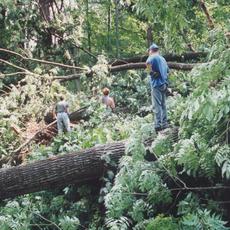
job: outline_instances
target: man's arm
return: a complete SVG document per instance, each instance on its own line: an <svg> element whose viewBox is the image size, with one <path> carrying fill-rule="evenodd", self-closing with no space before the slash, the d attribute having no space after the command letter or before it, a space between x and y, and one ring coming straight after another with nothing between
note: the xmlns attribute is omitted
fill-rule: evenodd
<svg viewBox="0 0 230 230"><path fill-rule="evenodd" d="M167 73L170 73L170 70L167 64L166 63L167 67Z"/></svg>
<svg viewBox="0 0 230 230"><path fill-rule="evenodd" d="M53 118L56 119L57 117L57 105L53 106L52 112L53 114Z"/></svg>
<svg viewBox="0 0 230 230"><path fill-rule="evenodd" d="M65 111L68 115L69 113L69 107L68 103L66 103L65 107Z"/></svg>
<svg viewBox="0 0 230 230"><path fill-rule="evenodd" d="M110 98L110 106L113 110L115 107L115 103L113 98Z"/></svg>

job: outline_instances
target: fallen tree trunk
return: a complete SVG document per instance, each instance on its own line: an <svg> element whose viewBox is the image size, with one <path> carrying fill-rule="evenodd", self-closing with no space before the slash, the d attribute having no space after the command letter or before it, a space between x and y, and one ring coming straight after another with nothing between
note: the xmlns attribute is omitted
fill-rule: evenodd
<svg viewBox="0 0 230 230"><path fill-rule="evenodd" d="M145 69L146 67L146 66L145 62L139 62L137 63L132 63L116 65L114 66L112 65L108 67L109 72L113 73L116 72L129 70L136 69ZM173 69L186 71L190 71L198 64L175 63L177 62L167 62L168 65L170 69ZM72 78L67 78L63 76L58 78L59 80L66 81L77 79L81 76L77 75L75 76L70 77ZM89 77L93 77L94 74L96 74L92 71L86 73L86 76Z"/></svg>
<svg viewBox="0 0 230 230"><path fill-rule="evenodd" d="M145 69L146 67L146 66L145 62L132 62L134 63L130 63L124 64L124 63L117 65L112 65L108 67L109 72L116 72L128 70L137 69ZM193 69L197 64L181 63L171 62L166 63L168 64L169 68L178 70L189 71ZM60 76L53 79L55 80L59 80L62 82L77 79L79 79L81 75L77 74L76 75L72 75L71 77ZM91 71L85 74L88 77L93 77L94 73L95 72Z"/></svg>
<svg viewBox="0 0 230 230"><path fill-rule="evenodd" d="M166 60L167 61L171 61L182 62L194 60L198 61L202 59L200 58L204 58L207 57L208 53L206 52L187 52L189 53L184 53L180 55L176 54L167 54L163 55ZM147 55L142 55L144 56L130 57L132 58L117 59L110 61L109 65L114 66L121 65L131 63L135 63L144 62L146 61L148 57Z"/></svg>
<svg viewBox="0 0 230 230"><path fill-rule="evenodd" d="M22 165L10 168L0 169L0 199L11 198L16 196L49 189L62 188L71 184L81 183L98 179L102 177L106 167L102 158L103 155L108 154L111 160L118 163L120 158L125 154L125 149L126 141L120 141L109 144L99 145L91 148L68 154L34 162L26 165ZM176 128L171 129L173 130L165 131L165 135L169 135L172 141L176 142L178 139L178 129ZM149 139L143 143L147 146L151 146L153 139ZM150 160L152 161L156 160L155 155L151 154Z"/></svg>
<svg viewBox="0 0 230 230"><path fill-rule="evenodd" d="M111 66L110 69L111 72L115 72L127 70L134 69L142 69L146 68L146 66L145 62L141 62L137 63L132 63L120 65L115 66ZM173 69L182 70L188 71L193 69L194 68L196 64L192 64L176 63L168 62L168 64L169 68Z"/></svg>
<svg viewBox="0 0 230 230"><path fill-rule="evenodd" d="M103 174L105 166L101 158L102 154L110 153L111 159L117 162L124 153L125 151L125 142L121 141L116 143L98 146L92 148L69 154L35 162L33 163L0 170L0 199L3 199L38 191L57 188L67 186L67 185L100 178Z"/></svg>

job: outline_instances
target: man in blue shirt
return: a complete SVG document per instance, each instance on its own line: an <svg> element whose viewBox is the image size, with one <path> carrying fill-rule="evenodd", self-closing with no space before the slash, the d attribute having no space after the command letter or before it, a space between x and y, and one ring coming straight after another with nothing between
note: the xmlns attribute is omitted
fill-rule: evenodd
<svg viewBox="0 0 230 230"><path fill-rule="evenodd" d="M147 69L149 73L150 77L151 88L152 100L155 110L155 128L156 132L157 132L163 129L168 128L167 116L166 103L166 93L168 82L168 75L169 69L166 60L159 53L159 49L157 45L153 43L149 48L148 51L149 52L149 56L146 62Z"/></svg>

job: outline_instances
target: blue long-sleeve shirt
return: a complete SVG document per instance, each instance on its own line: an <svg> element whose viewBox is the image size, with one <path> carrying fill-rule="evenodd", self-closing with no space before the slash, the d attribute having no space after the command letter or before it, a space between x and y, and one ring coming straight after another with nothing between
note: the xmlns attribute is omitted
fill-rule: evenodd
<svg viewBox="0 0 230 230"><path fill-rule="evenodd" d="M151 86L155 88L156 87L162 86L164 84L168 84L168 75L169 69L166 61L165 58L158 54L157 55L153 55L149 56L146 62L147 65L151 65L151 70L150 74L151 78Z"/></svg>

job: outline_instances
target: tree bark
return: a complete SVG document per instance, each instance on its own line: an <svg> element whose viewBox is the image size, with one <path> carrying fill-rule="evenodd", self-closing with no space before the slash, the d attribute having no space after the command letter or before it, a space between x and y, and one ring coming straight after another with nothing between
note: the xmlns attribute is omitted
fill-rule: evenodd
<svg viewBox="0 0 230 230"><path fill-rule="evenodd" d="M100 145L87 149L60 156L52 157L48 159L38 161L24 165L16 166L16 167L0 169L0 199L12 198L21 195L44 190L49 190L57 188L63 188L71 184L75 184L100 179L103 175L106 169L106 165L102 158L102 155L109 154L110 160L118 164L120 158L125 154L125 149L126 141L120 141L109 144ZM153 140L152 137L144 142L145 146L150 146ZM175 134L177 135L177 129L168 132L169 136L171 134L173 139ZM157 160L151 153L151 161Z"/></svg>
<svg viewBox="0 0 230 230"><path fill-rule="evenodd" d="M108 9L107 24L107 51L110 52L111 48L111 33L110 35L111 27L111 3L110 1L112 0L109 0L108 5Z"/></svg>
<svg viewBox="0 0 230 230"><path fill-rule="evenodd" d="M141 62L137 63L133 63L123 64L113 66L113 65L108 67L110 72L116 72L128 70L135 69L145 69L146 67L146 66L145 62ZM171 62L166 63L168 64L169 68L179 70L185 71L189 71L193 69L196 65L196 64L181 63ZM74 75L70 77L61 76L59 77L55 77L54 80L59 80L62 82L77 79L81 78L80 77L80 75ZM86 73L86 76L89 77L93 77L94 73L93 71Z"/></svg>
<svg viewBox="0 0 230 230"><path fill-rule="evenodd" d="M38 1L39 5L40 11L41 16L48 25L50 25L51 20L51 16L50 7L52 3L51 4L51 0L40 0ZM43 35L42 41L45 46L48 47L52 46L52 33L50 29L51 28L47 28L43 31L45 31Z"/></svg>
<svg viewBox="0 0 230 230"><path fill-rule="evenodd" d="M54 157L44 160L36 161L36 162L10 168L0 169L0 199L12 198L21 195L39 191L65 187L71 184L86 182L98 179L102 177L104 172L106 169L106 165L102 158L103 155L108 154L112 162L118 163L120 158L125 154L126 141L121 141L108 144L100 145L87 149L72 153ZM178 141L178 128L177 127L165 131L163 135L168 135L172 140L174 142ZM156 159L154 155L148 152L144 159L151 161L155 161ZM144 142L144 146L151 146L153 139L151 138Z"/></svg>
<svg viewBox="0 0 230 230"><path fill-rule="evenodd" d="M115 0L114 3L115 1L115 29L116 45L116 57L119 57L120 56L119 51L119 28L118 30L119 26L119 0Z"/></svg>
<svg viewBox="0 0 230 230"><path fill-rule="evenodd" d="M146 67L146 63L144 62L141 62L137 63L132 63L117 65L113 66L113 65L108 67L109 72L116 72L128 70L137 69L145 69ZM188 71L192 70L197 64L178 63L174 62L169 62L167 63L169 67L169 68L177 70ZM54 78L54 80L57 79L61 81L66 81L70 80L79 79L80 76L78 75L74 75L76 76L67 77L63 76ZM90 78L92 78L95 73L91 70L91 71L86 73L86 76Z"/></svg>
<svg viewBox="0 0 230 230"><path fill-rule="evenodd" d="M87 30L88 44L88 49L91 53L91 28L89 18L89 2L90 1L86 0L86 18Z"/></svg>
<svg viewBox="0 0 230 230"><path fill-rule="evenodd" d="M1 3L0 5L0 17L1 15L0 20L0 47L5 47L6 45L5 38L4 40L6 25L5 26L6 13L6 9ZM3 57L1 56L0 56L1 58Z"/></svg>
<svg viewBox="0 0 230 230"><path fill-rule="evenodd" d="M109 152L112 160L117 162L125 152L125 142L121 141L116 143L97 146L92 148L73 153L51 158L20 166L0 170L0 199L3 199L38 191L63 187L68 185L99 178L102 176L105 169L105 165L101 159L101 156Z"/></svg>
<svg viewBox="0 0 230 230"><path fill-rule="evenodd" d="M203 58L207 57L208 53L206 52L187 52L189 53L184 53L180 55L174 54L166 54L162 56L167 60L165 61L175 61L182 62L194 60L199 60L202 58ZM125 64L130 63L144 62L146 61L148 57L147 55L142 55L144 56L140 56L128 58L111 60L110 63L113 66Z"/></svg>
<svg viewBox="0 0 230 230"><path fill-rule="evenodd" d="M50 17L50 2L52 1L48 0L39 0L40 7L41 13L46 21L49 22L50 22L51 18Z"/></svg>
<svg viewBox="0 0 230 230"><path fill-rule="evenodd" d="M147 47L149 48L153 41L153 39L152 26L150 25L148 25L147 32Z"/></svg>
<svg viewBox="0 0 230 230"><path fill-rule="evenodd" d="M206 16L208 23L209 26L212 30L214 27L214 23L212 17L211 17L207 7L206 6L205 2L206 1L202 0L200 1L200 5L202 9Z"/></svg>
<svg viewBox="0 0 230 230"><path fill-rule="evenodd" d="M146 68L146 66L145 62L141 62L137 63L132 63L126 64L115 66L111 66L109 70L112 72L116 72L121 71L133 69L142 69ZM190 70L193 68L194 68L195 64L190 64L178 63L168 62L168 64L169 68L173 69L189 71Z"/></svg>

